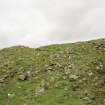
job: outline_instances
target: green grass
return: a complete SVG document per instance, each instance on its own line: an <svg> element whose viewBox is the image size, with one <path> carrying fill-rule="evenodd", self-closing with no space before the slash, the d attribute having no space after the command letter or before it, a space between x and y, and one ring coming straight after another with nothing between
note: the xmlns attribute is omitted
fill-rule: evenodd
<svg viewBox="0 0 105 105"><path fill-rule="evenodd" d="M0 83L0 105L105 105L105 47L105 39L98 39L100 40L95 40L84 42L70 43L72 44L53 45L37 48L35 49L22 46L16 46L8 48L1 49L0 52L0 78L2 78L6 75L5 83ZM46 89L45 90L43 94L37 97L35 97L35 90L38 86L43 80L49 84L48 88ZM30 71L31 75L28 80L24 81L19 81L18 78L19 74L29 71ZM82 99L84 91L87 91L95 96L95 100L89 100L91 101L84 100ZM75 81L70 81L69 76L73 74L79 74L80 78L79 79ZM74 91L71 86L76 85L80 85L78 89ZM15 96L11 98L7 98L9 93L15 93ZM99 45L103 48L96 49L96 47L94 47ZM94 74L91 76L89 76L89 72L91 72ZM103 64L101 68L97 69L100 65L101 64ZM97 79L95 82L93 81L96 77ZM97 86L93 85L97 83ZM82 81L82 83L79 82Z"/></svg>

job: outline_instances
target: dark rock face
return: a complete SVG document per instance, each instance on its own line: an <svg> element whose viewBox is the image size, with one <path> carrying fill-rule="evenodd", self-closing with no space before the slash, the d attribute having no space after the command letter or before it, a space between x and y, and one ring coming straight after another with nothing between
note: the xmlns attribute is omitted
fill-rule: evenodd
<svg viewBox="0 0 105 105"><path fill-rule="evenodd" d="M73 74L69 76L69 77L70 80L74 80L75 81L79 79L81 77L78 75Z"/></svg>
<svg viewBox="0 0 105 105"><path fill-rule="evenodd" d="M45 88L41 86L38 86L35 91L35 97L41 96L44 92L45 90Z"/></svg>

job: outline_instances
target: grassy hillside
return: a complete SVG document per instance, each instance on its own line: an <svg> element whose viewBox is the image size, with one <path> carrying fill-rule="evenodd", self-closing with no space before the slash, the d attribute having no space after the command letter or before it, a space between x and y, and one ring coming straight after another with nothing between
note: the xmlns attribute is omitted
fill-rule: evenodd
<svg viewBox="0 0 105 105"><path fill-rule="evenodd" d="M22 46L17 46L0 50L0 105L105 105L105 39L98 39L100 40L95 40L91 41L74 43L71 44L53 45L42 47L35 49L30 48Z"/></svg>

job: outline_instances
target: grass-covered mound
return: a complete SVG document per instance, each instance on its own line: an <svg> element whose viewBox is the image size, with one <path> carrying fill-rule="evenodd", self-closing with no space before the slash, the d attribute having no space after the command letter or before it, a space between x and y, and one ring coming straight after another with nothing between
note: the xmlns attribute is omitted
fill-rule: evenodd
<svg viewBox="0 0 105 105"><path fill-rule="evenodd" d="M0 50L0 105L105 105L105 39L98 39L100 40L95 40L91 41L74 43L70 44L54 45L42 47L35 49L30 48L21 46L17 46Z"/></svg>

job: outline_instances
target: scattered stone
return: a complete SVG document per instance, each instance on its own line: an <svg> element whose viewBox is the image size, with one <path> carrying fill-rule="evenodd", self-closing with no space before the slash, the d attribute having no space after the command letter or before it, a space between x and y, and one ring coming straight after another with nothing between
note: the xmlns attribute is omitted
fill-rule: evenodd
<svg viewBox="0 0 105 105"><path fill-rule="evenodd" d="M10 71L12 72L9 73L9 77L13 78L15 76L15 72Z"/></svg>
<svg viewBox="0 0 105 105"><path fill-rule="evenodd" d="M89 97L91 100L95 100L95 96L90 94Z"/></svg>
<svg viewBox="0 0 105 105"><path fill-rule="evenodd" d="M74 54L74 51L72 49L68 48L64 51L68 54Z"/></svg>
<svg viewBox="0 0 105 105"><path fill-rule="evenodd" d="M51 75L53 73L49 70L47 71L48 75Z"/></svg>
<svg viewBox="0 0 105 105"><path fill-rule="evenodd" d="M94 84L99 84L97 83L98 81L98 77L94 77L92 81Z"/></svg>
<svg viewBox="0 0 105 105"><path fill-rule="evenodd" d="M56 65L58 67L62 67L62 65L57 62Z"/></svg>
<svg viewBox="0 0 105 105"><path fill-rule="evenodd" d="M83 94L83 95L88 96L89 92L88 90L85 90Z"/></svg>
<svg viewBox="0 0 105 105"><path fill-rule="evenodd" d="M84 97L81 99L88 101L90 100L89 97Z"/></svg>
<svg viewBox="0 0 105 105"><path fill-rule="evenodd" d="M36 97L40 96L44 93L45 89L44 87L40 86L38 86L35 91L35 95Z"/></svg>
<svg viewBox="0 0 105 105"><path fill-rule="evenodd" d="M1 78L0 81L1 84L5 82L4 78Z"/></svg>
<svg viewBox="0 0 105 105"><path fill-rule="evenodd" d="M100 67L98 66L95 68L98 70L100 70Z"/></svg>
<svg viewBox="0 0 105 105"><path fill-rule="evenodd" d="M50 55L50 59L56 60L57 59L61 56L57 53L57 54Z"/></svg>
<svg viewBox="0 0 105 105"><path fill-rule="evenodd" d="M15 93L8 93L8 95L7 95L9 99L13 98L15 95Z"/></svg>
<svg viewBox="0 0 105 105"><path fill-rule="evenodd" d="M27 77L31 77L31 71L26 71L26 73Z"/></svg>
<svg viewBox="0 0 105 105"><path fill-rule="evenodd" d="M46 64L45 67L46 68L48 68L50 66Z"/></svg>
<svg viewBox="0 0 105 105"><path fill-rule="evenodd" d="M28 79L28 75L25 73L26 74L22 74L18 76L18 79L24 81Z"/></svg>
<svg viewBox="0 0 105 105"><path fill-rule="evenodd" d="M68 87L65 87L64 90L67 91L68 91Z"/></svg>
<svg viewBox="0 0 105 105"><path fill-rule="evenodd" d="M50 80L51 83L52 81L52 84L55 80L56 79L52 76Z"/></svg>
<svg viewBox="0 0 105 105"><path fill-rule="evenodd" d="M64 70L65 75L71 74L69 73L71 72L70 69L66 68Z"/></svg>
<svg viewBox="0 0 105 105"><path fill-rule="evenodd" d="M53 68L52 67L48 67L47 70L49 70L53 71Z"/></svg>
<svg viewBox="0 0 105 105"><path fill-rule="evenodd" d="M68 78L65 76L63 76L63 79L66 80Z"/></svg>
<svg viewBox="0 0 105 105"><path fill-rule="evenodd" d="M94 83L94 86L98 86L98 83Z"/></svg>
<svg viewBox="0 0 105 105"><path fill-rule="evenodd" d="M18 76L18 79L24 81L29 79L32 75L31 76L31 71L27 71L23 73Z"/></svg>
<svg viewBox="0 0 105 105"><path fill-rule="evenodd" d="M89 76L93 76L93 73L91 72L88 73Z"/></svg>
<svg viewBox="0 0 105 105"><path fill-rule="evenodd" d="M7 75L2 76L6 79L10 76Z"/></svg>
<svg viewBox="0 0 105 105"><path fill-rule="evenodd" d="M83 98L82 99L84 100L91 101L95 100L95 96L88 91L86 89L85 92L83 94Z"/></svg>
<svg viewBox="0 0 105 105"><path fill-rule="evenodd" d="M78 75L70 75L69 78L71 80L77 80L81 77Z"/></svg>
<svg viewBox="0 0 105 105"><path fill-rule="evenodd" d="M105 50L105 44L99 44L94 47L98 50L102 49Z"/></svg>
<svg viewBox="0 0 105 105"><path fill-rule="evenodd" d="M25 102L23 105L27 105Z"/></svg>

